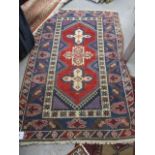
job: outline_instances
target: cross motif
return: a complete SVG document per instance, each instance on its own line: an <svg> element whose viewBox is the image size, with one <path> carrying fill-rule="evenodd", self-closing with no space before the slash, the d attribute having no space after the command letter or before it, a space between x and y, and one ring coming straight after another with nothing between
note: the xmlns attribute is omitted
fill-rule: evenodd
<svg viewBox="0 0 155 155"><path fill-rule="evenodd" d="M65 82L71 82L72 80L73 84L72 86L74 90L79 91L83 88L83 82L88 82L92 80L92 77L88 76L84 76L84 78L82 74L83 74L81 69L78 68L74 70L73 73L73 77L71 76L64 76L63 79Z"/></svg>
<svg viewBox="0 0 155 155"><path fill-rule="evenodd" d="M77 29L76 31L75 29L74 35L70 34L66 36L69 38L75 38L75 43L80 44L83 42L83 38L89 38L92 36L88 35L84 35L83 32L84 34L83 30L79 29Z"/></svg>
<svg viewBox="0 0 155 155"><path fill-rule="evenodd" d="M93 55L91 52L87 51L85 53L84 46L73 46L72 51L72 52L69 51L64 54L63 56L67 59L72 59L72 65L77 66L79 66L84 65L85 61L85 59L90 59Z"/></svg>

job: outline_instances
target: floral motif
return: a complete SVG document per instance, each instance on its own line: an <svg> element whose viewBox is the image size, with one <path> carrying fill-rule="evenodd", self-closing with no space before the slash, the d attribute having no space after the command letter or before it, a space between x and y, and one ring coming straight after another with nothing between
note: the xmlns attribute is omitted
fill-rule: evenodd
<svg viewBox="0 0 155 155"><path fill-rule="evenodd" d="M117 82L121 81L121 76L117 74L110 74L109 77L109 82L112 83L119 83Z"/></svg>
<svg viewBox="0 0 155 155"><path fill-rule="evenodd" d="M44 51L40 51L39 54L39 59L46 59L50 57L50 54L48 52Z"/></svg>
<svg viewBox="0 0 155 155"><path fill-rule="evenodd" d="M118 102L113 104L112 103L111 109L113 113L116 113L121 115L122 114L126 114L127 112L127 108L126 110L125 103L123 102Z"/></svg>
<svg viewBox="0 0 155 155"><path fill-rule="evenodd" d="M112 137L116 138L118 135L116 131L112 131L111 133Z"/></svg>
<svg viewBox="0 0 155 155"><path fill-rule="evenodd" d="M42 132L38 132L36 135L37 138L40 139L43 137L43 133Z"/></svg>
<svg viewBox="0 0 155 155"><path fill-rule="evenodd" d="M87 139L90 135L91 134L87 131L86 130L83 134Z"/></svg>
<svg viewBox="0 0 155 155"><path fill-rule="evenodd" d="M98 130L97 135L99 138L103 137L103 134L100 130L99 132Z"/></svg>
<svg viewBox="0 0 155 155"><path fill-rule="evenodd" d="M71 131L68 131L67 134L67 138L72 138L74 135L75 134Z"/></svg>
<svg viewBox="0 0 155 155"><path fill-rule="evenodd" d="M35 103L31 104L28 104L26 114L27 117L31 117L41 114L42 110L42 106L38 104L33 104Z"/></svg>
<svg viewBox="0 0 155 155"><path fill-rule="evenodd" d="M46 76L48 75L44 74L36 74L33 78L33 80L32 81L39 84L44 84L46 80Z"/></svg>
<svg viewBox="0 0 155 155"><path fill-rule="evenodd" d="M78 119L74 119L69 122L67 122L68 129L69 128L80 128L78 129L82 128L85 128L86 126L86 122L83 120L76 118Z"/></svg>
<svg viewBox="0 0 155 155"><path fill-rule="evenodd" d="M32 127L33 127L37 130L41 130L42 129L48 125L48 121L46 120L35 120L31 122Z"/></svg>
<svg viewBox="0 0 155 155"><path fill-rule="evenodd" d="M58 134L58 132L54 131L53 130L52 134L51 134L53 139L57 138Z"/></svg>

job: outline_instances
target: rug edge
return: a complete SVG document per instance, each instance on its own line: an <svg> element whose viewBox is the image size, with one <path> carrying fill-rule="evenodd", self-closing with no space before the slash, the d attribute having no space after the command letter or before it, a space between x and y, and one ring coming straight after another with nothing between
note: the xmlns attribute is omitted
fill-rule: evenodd
<svg viewBox="0 0 155 155"><path fill-rule="evenodd" d="M128 139L112 140L102 140L104 141L100 140L72 140L56 141L32 141L26 142L28 141L23 141L19 142L19 145L22 146L30 145L39 144L44 144L42 145L47 144L67 144L69 143L74 144L78 143L79 144L104 144L102 145L107 144L115 144L119 143L128 144L133 143L135 142L135 138L130 138L132 139Z"/></svg>

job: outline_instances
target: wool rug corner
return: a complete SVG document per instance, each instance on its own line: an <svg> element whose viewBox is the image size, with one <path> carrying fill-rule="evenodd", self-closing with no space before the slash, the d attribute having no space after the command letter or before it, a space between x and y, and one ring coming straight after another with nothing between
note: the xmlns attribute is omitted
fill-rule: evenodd
<svg viewBox="0 0 155 155"><path fill-rule="evenodd" d="M29 143L50 142L65 143L63 142L95 143L99 144L125 142L134 142L134 93L129 73L126 66L120 59L120 53L122 53L123 47L123 37L119 21L118 15L116 12L86 11L75 11L69 10L67 11L61 11L57 14L45 22L35 35L35 46L30 55L24 77L20 95L20 140L23 144Z"/></svg>
<svg viewBox="0 0 155 155"><path fill-rule="evenodd" d="M24 12L24 13L29 24L31 29L31 31L35 33L38 28L44 23L46 19L50 17L48 16L53 16L54 14L58 12L59 9L69 1L70 0L29 0L25 2L21 7Z"/></svg>

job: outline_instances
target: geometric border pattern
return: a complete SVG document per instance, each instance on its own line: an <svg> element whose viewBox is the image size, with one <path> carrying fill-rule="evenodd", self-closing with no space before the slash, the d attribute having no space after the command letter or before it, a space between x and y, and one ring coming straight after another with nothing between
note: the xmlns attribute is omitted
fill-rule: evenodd
<svg viewBox="0 0 155 155"><path fill-rule="evenodd" d="M55 33L54 36L53 45L50 61L48 72L48 74L46 86L45 96L44 100L43 117L46 118L50 117L51 110L50 110L52 107L52 103L54 88L55 75L56 71L56 67L58 56L58 51L60 39L61 33L61 28L62 22L61 18L57 18L56 25Z"/></svg>

